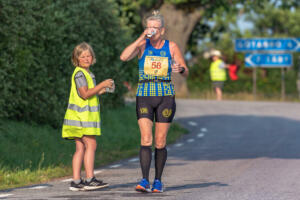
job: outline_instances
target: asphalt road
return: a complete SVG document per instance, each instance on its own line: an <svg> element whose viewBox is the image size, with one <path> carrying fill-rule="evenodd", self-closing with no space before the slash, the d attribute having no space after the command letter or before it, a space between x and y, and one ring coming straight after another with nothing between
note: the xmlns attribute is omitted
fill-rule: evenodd
<svg viewBox="0 0 300 200"><path fill-rule="evenodd" d="M151 199L222 200L300 200L300 103L292 103L248 102L226 101L177 100L177 107L176 120L189 130L190 134L186 135L175 144L168 146L168 159L163 176L163 180L165 187L165 192L160 194L142 194L134 191L134 187L141 175L138 158L124 160L109 166L96 170L97 177L110 183L110 188L89 192L72 192L68 190L69 180L65 178L45 184L13 189L5 191L0 191L0 199L105 199L109 200L122 199ZM150 180L153 180L154 171L152 167Z"/></svg>

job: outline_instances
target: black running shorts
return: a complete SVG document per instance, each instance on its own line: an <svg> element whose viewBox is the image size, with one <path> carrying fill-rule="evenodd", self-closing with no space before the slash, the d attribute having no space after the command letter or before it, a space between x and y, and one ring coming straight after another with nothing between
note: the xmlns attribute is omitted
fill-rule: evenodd
<svg viewBox="0 0 300 200"><path fill-rule="evenodd" d="M137 96L136 99L136 109L137 119L143 118L147 118L153 121L155 116L155 122L160 122L171 123L173 119L175 114L176 108L175 96L171 96Z"/></svg>

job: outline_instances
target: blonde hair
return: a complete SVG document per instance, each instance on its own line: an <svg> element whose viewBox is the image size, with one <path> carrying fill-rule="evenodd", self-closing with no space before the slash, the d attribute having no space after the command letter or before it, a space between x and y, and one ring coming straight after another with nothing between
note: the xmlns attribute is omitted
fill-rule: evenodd
<svg viewBox="0 0 300 200"><path fill-rule="evenodd" d="M90 54L91 54L93 59L92 60L92 65L96 63L96 58L94 52L92 48L88 43L84 42L81 43L75 47L72 53L72 57L71 59L72 63L75 67L79 66L79 57L83 51L89 50Z"/></svg>
<svg viewBox="0 0 300 200"><path fill-rule="evenodd" d="M152 20L159 21L160 21L161 25L161 28L164 27L164 19L163 15L160 14L159 10L154 10L151 15L146 17L144 20L144 26L146 27L148 21Z"/></svg>

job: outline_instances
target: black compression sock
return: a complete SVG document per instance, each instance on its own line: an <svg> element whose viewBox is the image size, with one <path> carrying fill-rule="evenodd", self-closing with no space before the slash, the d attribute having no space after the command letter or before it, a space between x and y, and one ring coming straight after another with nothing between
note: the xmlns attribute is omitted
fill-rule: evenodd
<svg viewBox="0 0 300 200"><path fill-rule="evenodd" d="M155 148L155 179L157 179L161 180L161 178L163 171L167 158L167 150L164 146L164 148L160 149Z"/></svg>
<svg viewBox="0 0 300 200"><path fill-rule="evenodd" d="M140 163L142 172L143 178L147 179L149 182L149 174L150 168L152 157L152 150L151 146L141 146L139 154L140 159Z"/></svg>

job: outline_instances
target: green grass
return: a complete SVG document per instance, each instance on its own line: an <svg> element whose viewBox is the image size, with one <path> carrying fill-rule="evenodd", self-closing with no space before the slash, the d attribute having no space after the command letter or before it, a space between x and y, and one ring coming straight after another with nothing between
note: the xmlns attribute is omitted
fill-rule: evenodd
<svg viewBox="0 0 300 200"><path fill-rule="evenodd" d="M72 175L72 170L71 163L73 154L75 149L75 145L74 141L65 140L61 138L61 130L54 129L50 126L11 121L2 119L0 122L0 133L1 137L0 144L0 190L23 186L31 184L46 182L54 178ZM98 146L95 164L98 167L108 164L115 161L137 155L139 150L140 142L140 136L135 113L135 107L131 105L126 107L113 110L106 110L101 114L102 122L102 136L97 137ZM188 132L177 124L173 123L170 129L167 139L168 143L172 143L183 134Z"/></svg>

